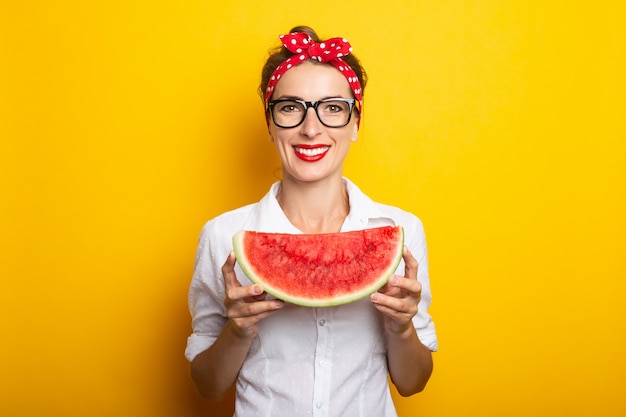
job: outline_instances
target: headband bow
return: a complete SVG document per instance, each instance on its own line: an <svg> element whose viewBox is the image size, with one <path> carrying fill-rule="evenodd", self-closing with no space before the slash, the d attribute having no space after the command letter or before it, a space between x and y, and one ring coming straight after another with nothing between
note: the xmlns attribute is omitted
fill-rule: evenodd
<svg viewBox="0 0 626 417"><path fill-rule="evenodd" d="M313 59L323 63L329 63L339 70L347 80L354 95L359 104L359 108L362 108L362 90L361 85L357 76L353 69L344 61L341 58L351 52L352 48L350 44L346 39L340 38L332 38L318 43L314 42L308 34L301 32L295 32L288 34L279 36L284 46L294 55L282 62L274 71L268 83L265 95L266 106L280 78L290 69L308 59Z"/></svg>
<svg viewBox="0 0 626 417"><path fill-rule="evenodd" d="M300 32L297 32L286 35L281 35L280 38L284 46L290 51L295 54L301 54L305 52L304 57L299 57L300 60L304 60L307 54L311 59L315 59L321 62L328 62L334 59L340 58L350 53L352 50L351 46L347 40L340 38L332 38L318 44L313 41L310 36L305 33Z"/></svg>

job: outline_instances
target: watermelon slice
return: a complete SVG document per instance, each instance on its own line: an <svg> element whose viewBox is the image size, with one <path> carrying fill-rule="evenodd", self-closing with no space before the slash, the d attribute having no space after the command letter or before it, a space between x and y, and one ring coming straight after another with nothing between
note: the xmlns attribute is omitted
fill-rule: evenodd
<svg viewBox="0 0 626 417"><path fill-rule="evenodd" d="M298 305L316 307L332 306L344 304L366 297L381 288L395 271L402 257L404 241L402 226L386 226L358 231L324 234L288 234L239 231L233 238L233 247L238 263L251 281L262 286L265 291L279 299Z"/></svg>

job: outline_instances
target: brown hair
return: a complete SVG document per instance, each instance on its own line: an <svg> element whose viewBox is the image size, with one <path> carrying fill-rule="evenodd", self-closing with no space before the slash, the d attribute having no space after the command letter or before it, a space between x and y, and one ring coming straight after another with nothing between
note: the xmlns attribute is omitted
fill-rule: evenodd
<svg viewBox="0 0 626 417"><path fill-rule="evenodd" d="M265 99L265 92L272 74L277 67L284 61L293 55L293 53L281 45L270 50L269 55L262 69L261 80L259 88L259 93L263 102ZM361 90L364 91L367 80L367 76L365 71L358 58L351 53L341 58L345 62L353 69L358 78L361 85ZM289 31L289 33L298 32L303 32L309 35L314 42L319 43L321 40L315 31L311 28L307 26L296 26Z"/></svg>

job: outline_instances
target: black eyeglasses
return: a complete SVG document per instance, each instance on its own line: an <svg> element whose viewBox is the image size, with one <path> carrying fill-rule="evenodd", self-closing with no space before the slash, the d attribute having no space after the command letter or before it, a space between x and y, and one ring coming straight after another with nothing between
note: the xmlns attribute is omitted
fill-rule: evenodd
<svg viewBox="0 0 626 417"><path fill-rule="evenodd" d="M281 99L269 101L267 107L270 112L275 125L282 128L291 128L299 126L304 120L309 108L313 108L320 122L325 126L333 128L345 127L350 121L353 108L359 109L358 103L355 99L341 98L330 98L316 101L307 101L296 99Z"/></svg>

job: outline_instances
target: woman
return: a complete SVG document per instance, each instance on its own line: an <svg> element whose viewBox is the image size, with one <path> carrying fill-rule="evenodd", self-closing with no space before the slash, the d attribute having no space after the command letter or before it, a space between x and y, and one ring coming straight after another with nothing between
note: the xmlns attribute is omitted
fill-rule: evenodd
<svg viewBox="0 0 626 417"><path fill-rule="evenodd" d="M421 222L413 215L396 208L373 202L341 173L351 143L357 141L365 74L346 40L338 38L321 41L309 27L297 27L281 38L283 45L271 54L264 67L260 89L265 105L269 133L281 160L283 176L260 202L221 215L206 224L201 234L189 299L194 331L189 338L186 354L191 363L191 374L201 394L214 400L220 399L233 384L237 385L236 416L374 416L396 416L388 384L388 374L401 395L411 395L424 389L432 371L431 351L436 350L437 342L434 326L427 311L430 299L425 239ZM261 287L248 281L237 265L231 249L231 236L241 229L285 233L323 233L363 229L385 225L402 225L405 230L405 249L402 262L397 272L382 289L368 298L342 306L327 308L299 307L265 296Z"/></svg>

